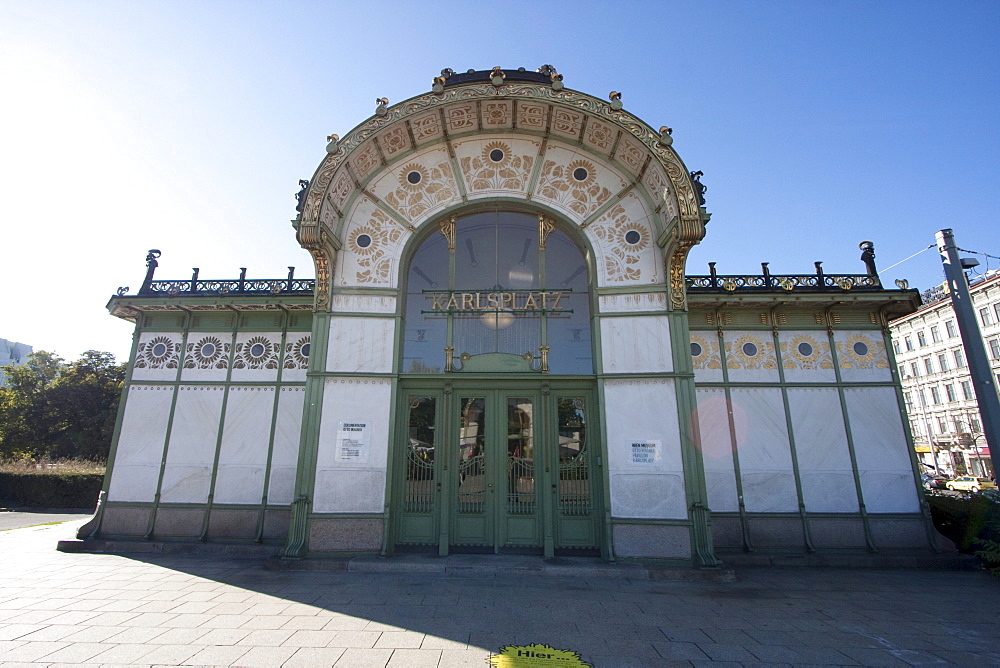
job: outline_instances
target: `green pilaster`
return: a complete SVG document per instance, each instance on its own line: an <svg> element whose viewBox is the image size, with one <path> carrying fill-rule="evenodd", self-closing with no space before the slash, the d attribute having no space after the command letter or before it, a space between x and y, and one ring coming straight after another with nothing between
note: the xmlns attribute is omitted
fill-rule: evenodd
<svg viewBox="0 0 1000 668"><path fill-rule="evenodd" d="M699 567L711 567L721 565L714 552L704 464L700 449L701 440L697 418L697 401L692 358L690 351L690 334L687 311L673 311L668 314L675 375L675 388L686 499L691 526L692 561Z"/></svg>
<svg viewBox="0 0 1000 668"><path fill-rule="evenodd" d="M202 529L198 540L204 542L207 538L210 518L214 504L214 496L218 473L222 442L225 428L228 401L232 388L231 383L238 335L242 317L240 312L234 309L234 321L231 340L231 349L227 368L221 408L220 411L213 463L211 471L209 492L207 498L207 503L204 515Z"/></svg>
<svg viewBox="0 0 1000 668"><path fill-rule="evenodd" d="M171 405L169 411L167 427L165 431L164 442L152 510L149 519L146 533L143 538L148 539L152 537L154 529L156 516L159 508L168 449L180 387L181 376L185 359L187 342L191 324L191 317L186 312L183 321L183 330L178 359L178 366L172 387Z"/></svg>
<svg viewBox="0 0 1000 668"><path fill-rule="evenodd" d="M309 368L306 380L302 422L292 515L286 544L281 553L283 557L301 558L308 552L308 516L311 510L314 493L319 437L329 340L330 316L329 312L315 312L313 316Z"/></svg>
<svg viewBox="0 0 1000 668"><path fill-rule="evenodd" d="M867 548L871 552L878 551L875 546L867 511L857 461L850 419L846 401L845 391L831 318L829 307L826 312L828 341L830 346L836 378L838 395L841 406L852 469Z"/></svg>

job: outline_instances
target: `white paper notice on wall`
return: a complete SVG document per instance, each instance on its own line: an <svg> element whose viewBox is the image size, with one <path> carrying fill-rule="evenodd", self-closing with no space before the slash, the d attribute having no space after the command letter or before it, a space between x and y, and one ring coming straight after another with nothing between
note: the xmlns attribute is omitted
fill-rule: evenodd
<svg viewBox="0 0 1000 668"><path fill-rule="evenodd" d="M363 463L368 461L368 450L369 424L362 422L340 421L337 436L337 460L346 463Z"/></svg>
<svg viewBox="0 0 1000 668"><path fill-rule="evenodd" d="M629 464L637 466L655 466L660 464L661 458L661 443L659 440L643 439L634 439L629 441Z"/></svg>

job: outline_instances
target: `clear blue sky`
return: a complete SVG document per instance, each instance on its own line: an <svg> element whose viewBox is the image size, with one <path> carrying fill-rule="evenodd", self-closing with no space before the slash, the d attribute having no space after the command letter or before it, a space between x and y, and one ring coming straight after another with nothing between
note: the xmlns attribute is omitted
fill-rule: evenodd
<svg viewBox="0 0 1000 668"><path fill-rule="evenodd" d="M141 284L146 249L162 249L158 278L186 278L196 265L204 278L234 278L245 265L251 277L281 277L292 264L300 275L313 275L308 255L297 246L290 226L298 178L309 178L324 155L325 136L345 133L371 115L378 96L397 102L426 91L440 69L557 66L568 87L604 97L612 90L622 91L625 108L654 126L674 127L674 147L691 170L703 170L711 221L705 241L692 252L688 273L706 273L706 262L716 260L721 273L752 273L766 260L774 273L810 272L816 259L831 273L862 273L858 241L875 240L880 268L933 244L935 230L952 226L961 247L1000 255L998 103L1000 99L1000 2L506 2L502 3L368 2L39 2L0 0L0 236L1 336L74 358L87 349L107 350L127 358L132 328L103 309L116 287ZM904 277L921 290L941 281L941 263L933 249L883 274L885 283Z"/></svg>

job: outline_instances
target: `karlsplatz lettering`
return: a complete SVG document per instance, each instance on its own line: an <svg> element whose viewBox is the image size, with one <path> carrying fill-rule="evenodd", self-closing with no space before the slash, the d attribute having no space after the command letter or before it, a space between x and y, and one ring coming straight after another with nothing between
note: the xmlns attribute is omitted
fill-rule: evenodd
<svg viewBox="0 0 1000 668"><path fill-rule="evenodd" d="M427 298L431 300L431 311L438 312L492 312L500 310L517 311L538 311L553 312L562 311L570 296L562 291L525 291L475 292L430 293Z"/></svg>

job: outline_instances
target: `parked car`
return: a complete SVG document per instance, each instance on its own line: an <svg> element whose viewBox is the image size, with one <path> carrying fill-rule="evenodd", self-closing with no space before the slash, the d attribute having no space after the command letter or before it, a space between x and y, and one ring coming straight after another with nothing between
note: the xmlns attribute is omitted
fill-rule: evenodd
<svg viewBox="0 0 1000 668"><path fill-rule="evenodd" d="M946 487L950 490L960 490L965 491L978 492L983 489L997 489L997 486L990 478L969 476L962 476L946 482Z"/></svg>
<svg viewBox="0 0 1000 668"><path fill-rule="evenodd" d="M948 479L944 476L939 474L921 474L921 480L924 488L929 490L934 489L946 489Z"/></svg>

